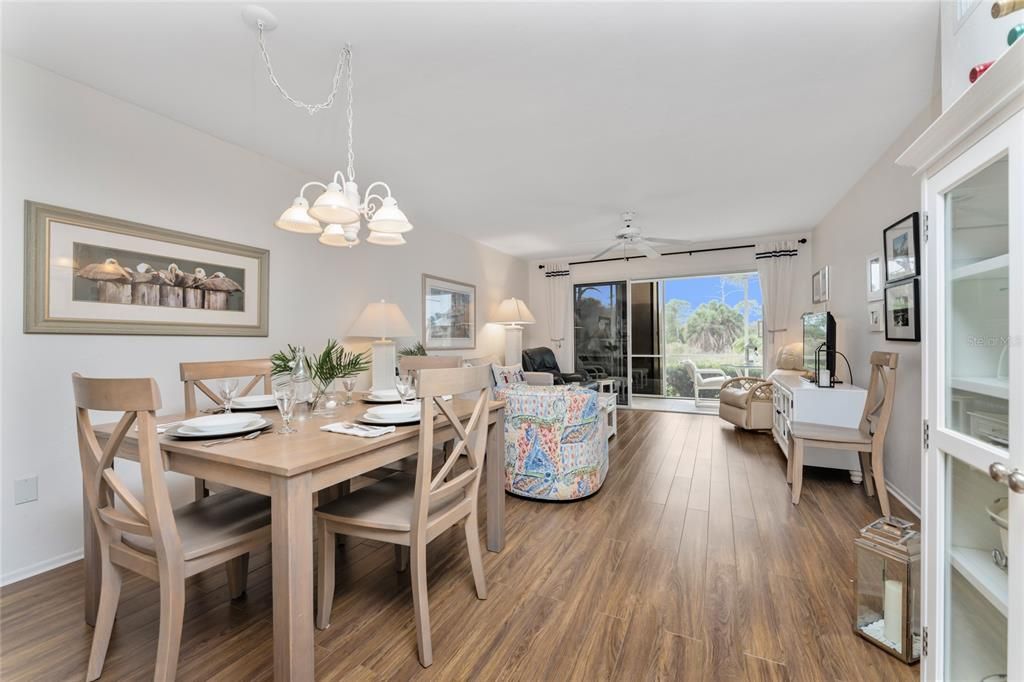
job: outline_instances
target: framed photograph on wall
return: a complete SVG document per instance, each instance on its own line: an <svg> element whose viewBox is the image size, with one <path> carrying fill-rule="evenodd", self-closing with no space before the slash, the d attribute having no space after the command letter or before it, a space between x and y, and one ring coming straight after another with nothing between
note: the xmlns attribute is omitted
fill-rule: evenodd
<svg viewBox="0 0 1024 682"><path fill-rule="evenodd" d="M24 331L28 333L243 336L268 336L269 254L267 250L69 209L27 201L25 224L25 292Z"/></svg>
<svg viewBox="0 0 1024 682"><path fill-rule="evenodd" d="M881 301L883 297L883 265L882 254L877 252L868 256L866 260L866 295L868 301Z"/></svg>
<svg viewBox="0 0 1024 682"><path fill-rule="evenodd" d="M919 280L917 278L888 286L885 290L885 338L889 340L912 341L920 341Z"/></svg>
<svg viewBox="0 0 1024 682"><path fill-rule="evenodd" d="M886 228L883 232L883 237L885 261L885 284L920 275L918 257L919 249L918 234L919 214L914 212Z"/></svg>
<svg viewBox="0 0 1024 682"><path fill-rule="evenodd" d="M476 347L476 289L474 285L425 274L422 278L423 300L423 332L424 346L426 350L462 349L472 349Z"/></svg>
<svg viewBox="0 0 1024 682"><path fill-rule="evenodd" d="M871 333L880 333L884 331L885 325L885 314L883 301L879 300L870 302L867 307L868 315L868 328Z"/></svg>
<svg viewBox="0 0 1024 682"><path fill-rule="evenodd" d="M829 267L826 266L821 269L812 275L812 303L823 303L829 301Z"/></svg>

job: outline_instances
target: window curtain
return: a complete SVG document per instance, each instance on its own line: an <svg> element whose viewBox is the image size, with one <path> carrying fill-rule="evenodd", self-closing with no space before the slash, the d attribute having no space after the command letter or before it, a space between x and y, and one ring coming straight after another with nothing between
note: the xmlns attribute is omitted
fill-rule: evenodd
<svg viewBox="0 0 1024 682"><path fill-rule="evenodd" d="M762 292L763 315L765 331L764 361L766 374L775 369L778 350L784 342L784 335L791 321L791 303L793 292L796 260L798 253L796 240L780 240L757 244L755 248L755 256Z"/></svg>
<svg viewBox="0 0 1024 682"><path fill-rule="evenodd" d="M570 304L572 287L569 267L566 262L545 264L544 271L547 288L548 325L549 337L555 347L561 349L569 331L566 325L566 319Z"/></svg>

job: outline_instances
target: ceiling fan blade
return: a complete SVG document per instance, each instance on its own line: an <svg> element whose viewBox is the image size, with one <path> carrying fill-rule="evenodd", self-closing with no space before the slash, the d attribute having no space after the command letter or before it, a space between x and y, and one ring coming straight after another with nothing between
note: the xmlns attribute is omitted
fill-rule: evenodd
<svg viewBox="0 0 1024 682"><path fill-rule="evenodd" d="M654 249L646 240L638 240L632 243L632 246L645 255L650 258L657 258L662 255Z"/></svg>
<svg viewBox="0 0 1024 682"><path fill-rule="evenodd" d="M692 240L683 240L663 238L645 237L645 240L651 243L669 246L686 246L692 244Z"/></svg>
<svg viewBox="0 0 1024 682"><path fill-rule="evenodd" d="M616 242L599 253L591 257L589 260L596 260L601 258L618 247L620 243Z"/></svg>

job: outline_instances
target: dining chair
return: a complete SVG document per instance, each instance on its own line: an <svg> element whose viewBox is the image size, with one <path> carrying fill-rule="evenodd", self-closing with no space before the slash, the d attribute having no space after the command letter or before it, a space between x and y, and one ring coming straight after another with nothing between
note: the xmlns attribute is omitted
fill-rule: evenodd
<svg viewBox="0 0 1024 682"><path fill-rule="evenodd" d="M417 371L425 369L446 369L463 367L463 360L461 356L404 356L399 359L399 369L402 374L407 373L410 371Z"/></svg>
<svg viewBox="0 0 1024 682"><path fill-rule="evenodd" d="M427 667L432 664L432 652L426 574L426 545L454 525L463 525L477 597L486 599L486 587L478 535L477 500L487 436L487 410L490 394L490 368L482 367L420 370L419 393L422 399L417 467L414 475L397 474L321 506L315 512L319 550L317 628L328 629L333 601L336 551L335 535L342 534L408 547L411 557L410 568L419 657L422 666ZM439 469L433 472L434 429L448 426L454 431L456 443ZM471 392L476 396L471 414L464 424L443 396ZM464 451L468 465L456 473L455 466ZM437 409L439 422L433 429Z"/></svg>
<svg viewBox="0 0 1024 682"><path fill-rule="evenodd" d="M805 447L813 447L852 450L859 452L866 494L870 497L877 493L882 514L886 517L890 517L890 507L884 477L884 443L887 429L892 414L898 353L876 351L870 354L871 375L864 408L858 428L840 427L798 422L791 423L791 433L793 445L787 467L787 481L792 484L792 504L799 504L802 486L804 453Z"/></svg>
<svg viewBox="0 0 1024 682"><path fill-rule="evenodd" d="M244 396L250 394L254 388L262 382L264 392L269 395L272 391L272 365L269 359L193 362L183 362L179 364L180 377L184 385L185 411L187 417L193 417L198 414L197 399L199 392L206 396L218 406L223 407L224 401L218 392L205 383L208 380L252 377L240 390L238 396ZM195 496L197 500L208 495L210 491L205 480L196 478L195 483Z"/></svg>
<svg viewBox="0 0 1024 682"><path fill-rule="evenodd" d="M81 465L87 504L99 540L101 587L86 680L93 681L101 675L111 636L125 570L130 570L159 583L160 609L154 680L174 680L177 666L184 614L185 579L209 568L228 562L230 597L235 598L244 594L248 569L248 553L269 545L271 537L270 498L240 491L222 493L173 509L166 482L156 428L155 411L162 406L157 382L149 378L117 379L88 378L72 374ZM143 500L134 495L113 468L114 457L133 426L137 426L138 458L141 470ZM101 446L94 433L89 410L114 411L123 413L105 446Z"/></svg>

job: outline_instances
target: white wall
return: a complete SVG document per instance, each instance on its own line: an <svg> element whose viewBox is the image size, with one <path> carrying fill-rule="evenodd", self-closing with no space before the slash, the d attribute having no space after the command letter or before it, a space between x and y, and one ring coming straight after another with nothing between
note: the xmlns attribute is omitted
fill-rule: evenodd
<svg viewBox="0 0 1024 682"><path fill-rule="evenodd" d="M420 324L421 273L426 272L478 285L478 318L486 321L503 297L527 295L526 263L415 220L408 247L392 248L362 245L350 251L320 246L313 237L279 231L271 225L307 177L293 169L7 56L3 60L3 136L2 321L2 464L0 492L2 579L5 583L81 555L81 486L69 377L73 371L96 376L154 376L160 384L166 413L180 411L183 401L177 362L266 356L290 342L319 348L329 336L343 339L350 324L368 301L383 298L398 302L415 328ZM270 337L241 338L27 335L22 332L23 210L28 199L270 249ZM504 337L500 327L480 324L477 349L465 355L502 354ZM38 474L39 501L13 506L13 480ZM191 487L179 478L175 483L176 498L183 501Z"/></svg>
<svg viewBox="0 0 1024 682"><path fill-rule="evenodd" d="M575 265L571 267L571 279L573 283L579 283L650 279L757 271L753 248L689 255L664 256L657 259L640 258L635 260ZM792 322L785 334L780 334L776 342L781 345L801 339L800 315L810 309L811 243L800 245L795 269L795 290L791 310ZM527 330L526 347L539 346L553 347L550 340L544 271L538 268L542 260L529 263L530 298L527 303L538 321ZM758 242L781 238L797 239L810 236L802 233L777 237L766 237L727 243L695 243L687 247L696 249ZM568 329L569 338L560 350L556 349L560 368L572 368L574 361L571 329ZM570 309L566 311L565 323L571 327L573 319L570 300ZM581 258L568 258L563 261L584 260Z"/></svg>
<svg viewBox="0 0 1024 682"><path fill-rule="evenodd" d="M930 107L918 115L905 131L823 219L813 232L813 250L814 270L827 265L830 269L830 300L826 307L837 319L838 349L847 355L852 365L856 385L867 387L869 378L868 354L876 350L900 353L894 409L886 441L885 474L890 486L916 510L921 497L921 343L886 341L883 333L870 332L867 324L866 257L883 249L882 230L895 221L920 209L920 179L912 176L910 170L895 165L894 160L939 114L938 97ZM840 376L845 376L845 370L837 366Z"/></svg>
<svg viewBox="0 0 1024 682"><path fill-rule="evenodd" d="M941 4L940 23L942 110L946 109L970 86L969 73L973 66L997 59L1007 48L1007 35L1012 27L1024 21L1024 10L996 19L991 18L992 0L976 0L970 10L958 22L956 2L945 0Z"/></svg>

